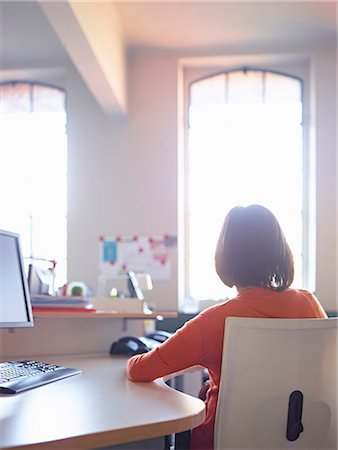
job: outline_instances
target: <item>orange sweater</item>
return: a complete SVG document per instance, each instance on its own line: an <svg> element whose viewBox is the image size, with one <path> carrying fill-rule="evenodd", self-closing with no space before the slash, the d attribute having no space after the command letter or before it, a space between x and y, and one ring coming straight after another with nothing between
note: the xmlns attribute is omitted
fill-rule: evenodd
<svg viewBox="0 0 338 450"><path fill-rule="evenodd" d="M269 318L323 318L327 317L326 313L315 296L306 291L289 289L281 292L276 292L261 288L249 288L241 292L236 298L209 308L188 322L169 339L154 350L148 353L135 356L128 360L127 373L129 378L134 381L151 381L164 376L195 365L200 365L208 369L210 378L210 386L206 401L206 418L203 424L192 431L191 444L191 449L213 449L214 433L214 424L220 380L224 325L225 319L230 316Z"/></svg>

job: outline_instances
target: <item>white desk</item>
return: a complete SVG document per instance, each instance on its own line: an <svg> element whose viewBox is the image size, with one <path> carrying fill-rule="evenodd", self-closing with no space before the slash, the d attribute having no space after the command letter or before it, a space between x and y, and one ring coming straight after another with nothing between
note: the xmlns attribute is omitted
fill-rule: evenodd
<svg viewBox="0 0 338 450"><path fill-rule="evenodd" d="M43 360L81 369L82 374L15 395L0 395L0 446L2 450L7 448L24 449L89 449L141 440L182 431L196 427L204 421L205 413L204 403L200 400L169 388L162 380L151 383L133 383L127 379L125 371L126 359L104 355L39 358Z"/></svg>

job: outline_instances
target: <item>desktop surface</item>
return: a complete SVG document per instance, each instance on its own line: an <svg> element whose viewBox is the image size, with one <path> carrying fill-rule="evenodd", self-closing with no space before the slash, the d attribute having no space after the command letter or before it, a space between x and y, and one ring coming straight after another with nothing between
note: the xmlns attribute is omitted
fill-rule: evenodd
<svg viewBox="0 0 338 450"><path fill-rule="evenodd" d="M50 362L78 368L82 371L81 375L62 380L12 396L0 395L0 403L1 419L0 448L24 448L30 445L37 449L90 449L141 440L186 430L196 427L203 422L205 414L203 402L199 399L188 396L169 387L161 380L151 383L135 383L128 380L125 371L127 358L104 355L84 355L68 357L43 357Z"/></svg>

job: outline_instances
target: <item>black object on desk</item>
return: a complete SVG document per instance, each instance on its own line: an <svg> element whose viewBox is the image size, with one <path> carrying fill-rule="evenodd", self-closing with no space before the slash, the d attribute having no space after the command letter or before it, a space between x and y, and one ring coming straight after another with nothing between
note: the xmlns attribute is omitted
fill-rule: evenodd
<svg viewBox="0 0 338 450"><path fill-rule="evenodd" d="M157 330L153 332L146 335L146 337L152 339L161 343L165 342L167 339L171 337L173 333L161 330Z"/></svg>
<svg viewBox="0 0 338 450"><path fill-rule="evenodd" d="M118 341L112 343L110 350L110 354L131 356L133 355L145 353L161 344L157 341L144 337L139 337L128 336L120 338Z"/></svg>
<svg viewBox="0 0 338 450"><path fill-rule="evenodd" d="M124 355L131 356L136 354L140 354L148 352L158 346L170 337L173 334L161 330L157 330L156 332L150 333L145 337L138 337L128 336L120 338L120 339L112 344L110 350L110 354L119 355Z"/></svg>

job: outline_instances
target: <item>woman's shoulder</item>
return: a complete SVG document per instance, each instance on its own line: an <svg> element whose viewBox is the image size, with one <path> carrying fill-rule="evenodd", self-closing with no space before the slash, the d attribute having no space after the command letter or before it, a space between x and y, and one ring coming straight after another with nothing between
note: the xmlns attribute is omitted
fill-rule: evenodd
<svg viewBox="0 0 338 450"><path fill-rule="evenodd" d="M235 298L231 299L227 299L218 301L215 301L215 304L210 306L209 306L199 313L202 314L210 314L217 313L221 310L225 308L227 308L234 303L235 299Z"/></svg>
<svg viewBox="0 0 338 450"><path fill-rule="evenodd" d="M237 311L241 309L241 303L235 298L237 297L220 302L219 302L214 305L210 306L199 313L198 317L202 321L209 321L213 318L219 319L227 316L232 313L236 313Z"/></svg>
<svg viewBox="0 0 338 450"><path fill-rule="evenodd" d="M277 300L282 299L289 300L293 302L297 302L304 303L302 302L311 303L318 303L318 300L315 294L309 291L309 290L297 288L288 288L282 291L275 291L275 296Z"/></svg>
<svg viewBox="0 0 338 450"><path fill-rule="evenodd" d="M323 318L328 317L323 307L318 299L315 294L307 290L303 289L288 289L290 295L292 299L299 302L299 305L308 305L314 315L319 318Z"/></svg>
<svg viewBox="0 0 338 450"><path fill-rule="evenodd" d="M305 289L299 289L289 288L284 291L286 295L297 298L306 298L312 300L316 300L316 298L315 294L314 294L309 291Z"/></svg>

